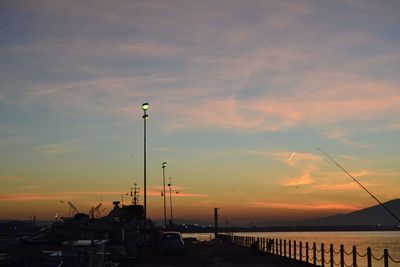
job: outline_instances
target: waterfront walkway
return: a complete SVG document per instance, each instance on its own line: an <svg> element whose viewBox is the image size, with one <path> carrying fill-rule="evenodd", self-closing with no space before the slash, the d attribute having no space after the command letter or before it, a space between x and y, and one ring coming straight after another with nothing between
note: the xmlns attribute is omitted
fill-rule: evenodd
<svg viewBox="0 0 400 267"><path fill-rule="evenodd" d="M277 267L310 266L305 264L299 263L292 260L282 258L277 256L267 255L259 253L254 253L248 248L241 247L228 243L217 240L211 240L213 241L201 242L186 242L186 255L161 255L153 251L146 254L143 260L143 263L139 265L144 267L165 266L223 266L221 267L230 266L264 266Z"/></svg>

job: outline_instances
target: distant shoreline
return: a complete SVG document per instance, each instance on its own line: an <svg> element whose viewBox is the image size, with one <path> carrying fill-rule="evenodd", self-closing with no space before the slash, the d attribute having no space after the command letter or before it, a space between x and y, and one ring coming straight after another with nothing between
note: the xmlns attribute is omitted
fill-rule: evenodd
<svg viewBox="0 0 400 267"><path fill-rule="evenodd" d="M248 232L334 232L369 231L400 231L400 228L395 226L312 226L302 227L297 227L239 227L219 228L217 232L222 233ZM205 233L214 232L214 228L198 229L192 228L188 229L184 229L179 227L175 229L184 233Z"/></svg>

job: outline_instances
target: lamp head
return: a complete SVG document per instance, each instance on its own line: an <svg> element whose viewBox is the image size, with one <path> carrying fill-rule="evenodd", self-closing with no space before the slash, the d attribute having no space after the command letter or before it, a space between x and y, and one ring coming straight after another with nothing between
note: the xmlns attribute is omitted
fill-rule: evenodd
<svg viewBox="0 0 400 267"><path fill-rule="evenodd" d="M162 165L163 168L166 167L167 162L163 162Z"/></svg>
<svg viewBox="0 0 400 267"><path fill-rule="evenodd" d="M147 103L143 103L142 105L142 109L145 111L149 109L149 104Z"/></svg>

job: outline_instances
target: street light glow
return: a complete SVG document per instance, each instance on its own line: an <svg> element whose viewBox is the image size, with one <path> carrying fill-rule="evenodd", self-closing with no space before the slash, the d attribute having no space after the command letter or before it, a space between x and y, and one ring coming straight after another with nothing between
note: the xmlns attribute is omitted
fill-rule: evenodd
<svg viewBox="0 0 400 267"><path fill-rule="evenodd" d="M143 103L142 105L142 109L145 111L149 109L149 104L147 103Z"/></svg>

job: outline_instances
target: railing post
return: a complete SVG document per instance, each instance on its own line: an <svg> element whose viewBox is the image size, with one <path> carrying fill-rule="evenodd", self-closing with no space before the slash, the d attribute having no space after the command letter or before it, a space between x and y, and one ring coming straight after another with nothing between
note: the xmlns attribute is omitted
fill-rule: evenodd
<svg viewBox="0 0 400 267"><path fill-rule="evenodd" d="M313 265L316 266L316 258L317 260L316 253L316 244L317 243L313 242Z"/></svg>
<svg viewBox="0 0 400 267"><path fill-rule="evenodd" d="M325 254L324 247L324 243L321 243L321 266L324 267L325 265Z"/></svg>
<svg viewBox="0 0 400 267"><path fill-rule="evenodd" d="M268 253L268 238L264 238L264 252L267 253Z"/></svg>
<svg viewBox="0 0 400 267"><path fill-rule="evenodd" d="M296 252L296 240L294 240L294 243L293 252L294 259L295 261L297 257Z"/></svg>
<svg viewBox="0 0 400 267"><path fill-rule="evenodd" d="M367 249L367 262L368 266L367 264L368 267L372 267L372 256L371 249L369 246Z"/></svg>
<svg viewBox="0 0 400 267"><path fill-rule="evenodd" d="M277 242L275 242L276 250L276 255L279 255L279 243L278 239L274 240Z"/></svg>
<svg viewBox="0 0 400 267"><path fill-rule="evenodd" d="M299 260L302 261L302 241L300 241L299 244Z"/></svg>
<svg viewBox="0 0 400 267"><path fill-rule="evenodd" d="M274 239L271 239L271 254L274 254L275 248L275 243Z"/></svg>
<svg viewBox="0 0 400 267"><path fill-rule="evenodd" d="M388 257L389 259L388 249L384 249L384 267L388 267L389 265L389 261Z"/></svg>
<svg viewBox="0 0 400 267"><path fill-rule="evenodd" d="M293 257L292 256L291 251L291 240L289 240L289 258Z"/></svg>
<svg viewBox="0 0 400 267"><path fill-rule="evenodd" d="M279 239L279 256L282 256L282 241L283 240Z"/></svg>
<svg viewBox="0 0 400 267"><path fill-rule="evenodd" d="M334 244L330 243L330 251L329 249L330 253L330 267L334 267L334 250L333 245Z"/></svg>
<svg viewBox="0 0 400 267"><path fill-rule="evenodd" d="M353 267L357 267L357 255L356 246L353 246L352 255L353 253Z"/></svg>
<svg viewBox="0 0 400 267"><path fill-rule="evenodd" d="M264 252L265 245L264 241L266 240L263 238L259 239L261 240L260 247L260 251L263 252Z"/></svg>
<svg viewBox="0 0 400 267"><path fill-rule="evenodd" d="M286 238L284 241L284 257L286 258L287 251L286 244Z"/></svg>
<svg viewBox="0 0 400 267"><path fill-rule="evenodd" d="M309 244L310 243L306 242L306 262L308 265L309 261Z"/></svg>
<svg viewBox="0 0 400 267"><path fill-rule="evenodd" d="M344 267L344 246L342 243L340 246L340 263L341 267Z"/></svg>

